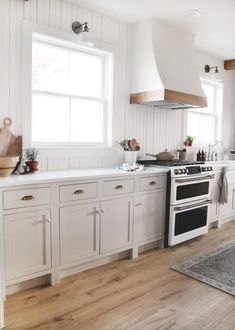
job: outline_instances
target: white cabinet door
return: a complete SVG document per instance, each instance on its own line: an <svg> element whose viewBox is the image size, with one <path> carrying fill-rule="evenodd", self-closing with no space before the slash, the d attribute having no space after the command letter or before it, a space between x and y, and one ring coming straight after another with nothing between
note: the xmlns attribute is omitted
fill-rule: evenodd
<svg viewBox="0 0 235 330"><path fill-rule="evenodd" d="M132 198L128 198L122 199L117 198L116 200L105 201L101 203L101 227L100 234L101 232L100 243L100 253L106 253L125 248L132 245L133 233L133 202Z"/></svg>
<svg viewBox="0 0 235 330"><path fill-rule="evenodd" d="M134 229L135 227L134 236L134 241L137 243L144 243L154 241L158 239L163 239L163 228L165 212L165 192L157 192L155 193L147 194L139 196L138 201L135 206L134 221Z"/></svg>
<svg viewBox="0 0 235 330"><path fill-rule="evenodd" d="M210 193L210 199L212 200L212 204L209 205L209 209L208 220L209 223L219 219L219 206L218 202L219 194L219 187L217 182L216 181L212 181L214 182L211 182Z"/></svg>
<svg viewBox="0 0 235 330"><path fill-rule="evenodd" d="M98 212L100 204L96 203L82 205L70 206L60 208L60 260L62 268L78 265L88 258L95 256L99 254L99 216Z"/></svg>
<svg viewBox="0 0 235 330"><path fill-rule="evenodd" d="M234 198L234 185L233 183L229 183L228 186L228 203L221 205L220 206L219 213L220 211L220 216L221 218L225 218L230 216L235 215L235 211Z"/></svg>
<svg viewBox="0 0 235 330"><path fill-rule="evenodd" d="M4 216L4 233L5 255L5 259L6 281L15 279L45 270L50 269L51 265L51 235L50 210L44 210L42 211L27 212Z"/></svg>

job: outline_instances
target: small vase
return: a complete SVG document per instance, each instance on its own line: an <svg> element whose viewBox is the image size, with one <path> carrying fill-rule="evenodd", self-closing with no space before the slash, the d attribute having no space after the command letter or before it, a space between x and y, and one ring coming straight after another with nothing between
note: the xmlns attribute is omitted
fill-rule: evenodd
<svg viewBox="0 0 235 330"><path fill-rule="evenodd" d="M30 168L30 172L34 172L38 170L38 166L39 162L37 161L26 161L25 164Z"/></svg>
<svg viewBox="0 0 235 330"><path fill-rule="evenodd" d="M193 143L192 141L188 141L187 144L187 146L191 147Z"/></svg>
<svg viewBox="0 0 235 330"><path fill-rule="evenodd" d="M125 157L125 163L130 163L128 164L136 163L137 157L137 151L124 151Z"/></svg>

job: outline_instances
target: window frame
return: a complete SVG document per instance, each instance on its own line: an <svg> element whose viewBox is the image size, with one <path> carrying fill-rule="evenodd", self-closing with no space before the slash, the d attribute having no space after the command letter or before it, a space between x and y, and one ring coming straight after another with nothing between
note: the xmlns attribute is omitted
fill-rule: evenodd
<svg viewBox="0 0 235 330"><path fill-rule="evenodd" d="M191 113L198 114L212 118L214 118L215 122L215 129L213 141L208 141L208 143L202 142L195 140L194 144L194 147L207 147L209 143L211 143L217 140L221 140L222 134L222 114L223 92L223 83L212 80L211 79L201 78L201 83L207 85L211 86L215 89L214 98L214 109L213 113L208 113L204 111L204 108L191 109L185 110L184 120L185 124L184 125L184 136L188 135L187 128L188 130L187 124L188 126L188 114Z"/></svg>
<svg viewBox="0 0 235 330"><path fill-rule="evenodd" d="M23 63L26 69L22 76L23 78L24 91L22 96L23 116L23 134L24 148L33 147L41 149L61 149L65 148L82 149L91 148L95 149L112 148L113 134L112 122L113 114L113 86L114 64L114 51L108 47L100 47L96 42L97 48L88 48L77 44L77 36L72 35L71 33L59 31L45 27L26 24L24 23L23 27L24 31L24 36L23 41L24 45L23 52ZM32 42L47 43L51 46L59 47L69 49L69 51L79 51L93 55L97 55L102 57L102 68L105 84L102 89L102 102L104 106L103 137L103 142L32 142L32 97L33 93L41 93L41 91L33 91L32 84L32 65L28 65L32 63ZM57 93L45 91L44 93L48 95L54 95L65 96L77 98L92 100L97 100L97 98L73 95L71 94Z"/></svg>

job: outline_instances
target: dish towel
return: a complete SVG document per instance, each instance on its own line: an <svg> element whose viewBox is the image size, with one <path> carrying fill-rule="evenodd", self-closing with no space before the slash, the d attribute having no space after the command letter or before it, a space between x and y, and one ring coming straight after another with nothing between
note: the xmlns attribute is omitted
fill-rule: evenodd
<svg viewBox="0 0 235 330"><path fill-rule="evenodd" d="M219 201L218 199L219 204L224 204L228 202L228 185L226 171L227 173L227 168L224 166L223 165L220 177L218 182L219 190L220 190L219 195Z"/></svg>

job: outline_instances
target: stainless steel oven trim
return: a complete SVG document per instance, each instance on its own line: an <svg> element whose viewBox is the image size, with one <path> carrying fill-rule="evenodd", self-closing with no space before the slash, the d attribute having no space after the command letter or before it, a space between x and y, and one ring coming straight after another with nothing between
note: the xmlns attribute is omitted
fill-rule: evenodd
<svg viewBox="0 0 235 330"><path fill-rule="evenodd" d="M178 183L187 183L201 181L207 181L209 178L209 180L214 179L215 175L213 173L212 175L202 176L194 178L190 177L192 178L182 179L176 179L175 182Z"/></svg>
<svg viewBox="0 0 235 330"><path fill-rule="evenodd" d="M179 179L171 179L171 184L170 201L170 205L172 205L179 206L177 205L182 204L199 201L203 199L209 199L210 193L210 182L212 181L213 177L209 179L204 176L205 177L200 176L200 180L198 176L197 179L198 180L191 181L193 180ZM192 197L185 197L187 198L177 200L177 187L182 186L192 185L196 185L205 182L209 182L208 193L205 194ZM185 181L183 182L176 182L179 180ZM192 178L195 179L197 178Z"/></svg>
<svg viewBox="0 0 235 330"><path fill-rule="evenodd" d="M208 205L212 203L212 200L203 200L205 201L201 201L201 202L188 205L184 206L178 206L174 207L174 211L181 211L197 208L203 206Z"/></svg>

